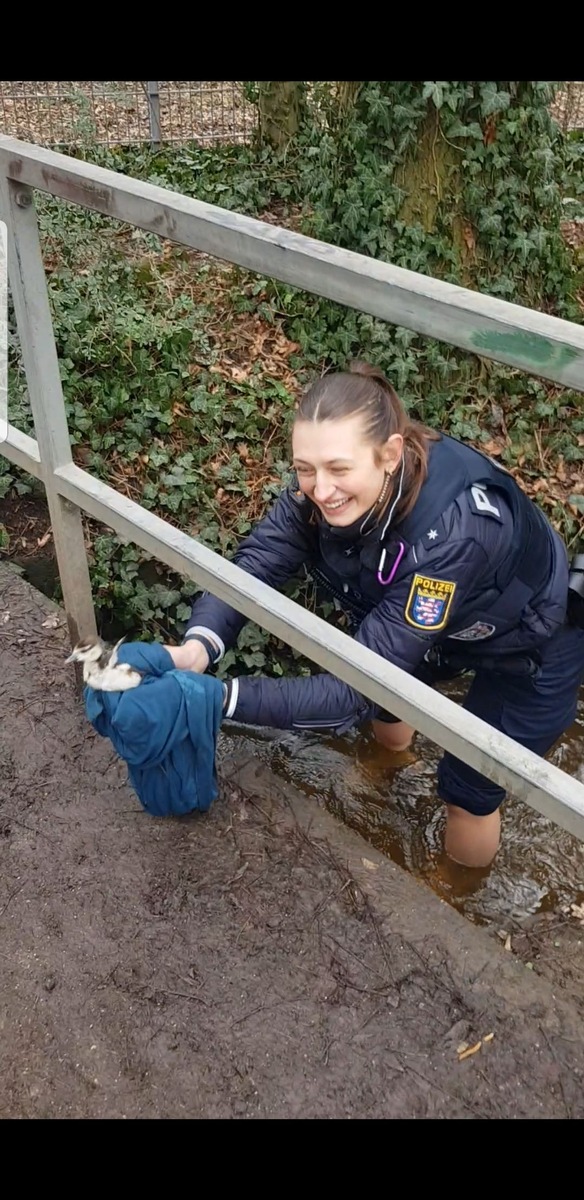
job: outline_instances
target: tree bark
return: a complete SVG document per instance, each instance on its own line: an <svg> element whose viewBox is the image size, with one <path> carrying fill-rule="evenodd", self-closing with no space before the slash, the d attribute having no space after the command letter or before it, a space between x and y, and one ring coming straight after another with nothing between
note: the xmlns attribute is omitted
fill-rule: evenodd
<svg viewBox="0 0 584 1200"><path fill-rule="evenodd" d="M286 149L297 134L300 124L304 100L304 83L295 81L260 81L259 87L260 136L262 143L267 143L281 150Z"/></svg>

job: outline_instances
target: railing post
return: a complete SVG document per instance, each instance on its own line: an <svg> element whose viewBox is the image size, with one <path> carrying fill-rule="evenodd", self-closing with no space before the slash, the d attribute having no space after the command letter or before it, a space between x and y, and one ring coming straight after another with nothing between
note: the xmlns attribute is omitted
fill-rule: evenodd
<svg viewBox="0 0 584 1200"><path fill-rule="evenodd" d="M158 149L161 144L160 107L159 88L159 81L148 81L146 85L147 89L147 94L149 114L150 135L152 148Z"/></svg>
<svg viewBox="0 0 584 1200"><path fill-rule="evenodd" d="M46 493L67 620L72 643L96 635L96 623L80 508L60 495L55 485L54 471L72 462L71 449L42 255L32 189L0 175L0 193L1 209L8 227L9 278L41 462L41 471Z"/></svg>
<svg viewBox="0 0 584 1200"><path fill-rule="evenodd" d="M7 394L8 372L8 347L7 324L8 300L8 247L7 228L4 221L0 221L0 448L8 437L8 401Z"/></svg>

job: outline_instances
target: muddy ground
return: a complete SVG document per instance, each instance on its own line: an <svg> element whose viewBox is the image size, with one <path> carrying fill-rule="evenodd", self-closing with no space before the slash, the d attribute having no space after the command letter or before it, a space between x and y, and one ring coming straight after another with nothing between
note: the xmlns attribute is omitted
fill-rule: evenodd
<svg viewBox="0 0 584 1200"><path fill-rule="evenodd" d="M578 1119L584 1117L584 1028L577 989L563 986L562 963L548 979L504 949L495 934L473 925L254 760L220 759L221 793L208 815L155 820L143 812L111 747L87 723L72 675L62 664L68 648L62 613L6 566L0 566L0 1112L3 1119L302 1118ZM582 954L577 922L570 930L573 954ZM460 1060L460 1047L480 1044L480 1049Z"/></svg>

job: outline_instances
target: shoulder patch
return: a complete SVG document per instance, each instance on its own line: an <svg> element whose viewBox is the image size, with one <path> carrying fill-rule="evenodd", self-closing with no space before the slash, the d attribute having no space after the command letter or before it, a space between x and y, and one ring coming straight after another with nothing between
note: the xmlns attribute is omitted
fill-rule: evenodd
<svg viewBox="0 0 584 1200"><path fill-rule="evenodd" d="M500 508L497 503L497 496L491 492L482 484L476 484L471 487L469 491L470 503L475 512L482 516L486 516L496 520L500 523L504 523Z"/></svg>
<svg viewBox="0 0 584 1200"><path fill-rule="evenodd" d="M446 526L443 518L440 516L429 525L427 530L420 539L423 545L426 550L432 550L438 545L444 542L446 535Z"/></svg>
<svg viewBox="0 0 584 1200"><path fill-rule="evenodd" d="M446 624L457 584L453 582L429 577L415 573L411 586L405 610L406 621L415 628L427 630L441 630Z"/></svg>

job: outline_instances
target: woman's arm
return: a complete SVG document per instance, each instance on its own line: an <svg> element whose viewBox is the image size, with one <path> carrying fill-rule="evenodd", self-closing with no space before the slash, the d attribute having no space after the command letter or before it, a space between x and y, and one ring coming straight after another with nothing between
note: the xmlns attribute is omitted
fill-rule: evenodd
<svg viewBox="0 0 584 1200"><path fill-rule="evenodd" d="M446 624L455 616L464 599L476 586L476 581L487 564L486 551L473 540L442 546L439 554L428 555L423 564L423 576L435 583L448 585L441 593L446 599L427 608L415 604L415 590L420 566L409 556L411 564L402 578L389 590L389 594L363 621L356 635L357 640L403 670L413 673L432 644L444 637L443 617ZM327 672L304 678L276 679L261 677L242 677L229 681L224 715L238 722L286 729L331 728L341 733L376 716L379 708L354 689ZM421 623L432 618L432 611L435 615L435 627Z"/></svg>
<svg viewBox="0 0 584 1200"><path fill-rule="evenodd" d="M282 587L310 557L316 535L308 523L308 503L300 492L291 486L282 493L269 513L258 523L252 532L239 546L232 560L237 565L255 578L275 588ZM194 601L183 645L178 647L168 647L176 667L202 672L208 667L209 657L204 644L194 639L200 635L218 650L214 660L218 662L227 649L233 646L248 618L207 591Z"/></svg>

